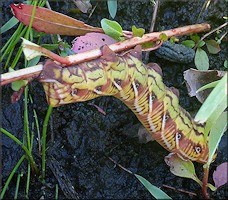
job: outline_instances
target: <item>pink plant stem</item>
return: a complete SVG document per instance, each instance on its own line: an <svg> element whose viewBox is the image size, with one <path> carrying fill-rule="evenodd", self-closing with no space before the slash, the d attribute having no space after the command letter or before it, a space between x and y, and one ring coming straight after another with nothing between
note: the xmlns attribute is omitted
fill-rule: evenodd
<svg viewBox="0 0 228 200"><path fill-rule="evenodd" d="M168 38L172 37L173 36L179 36L188 34L192 33L196 33L204 31L208 31L210 29L210 25L208 24L198 24L194 25L186 26L169 30L161 32L155 32L147 34L145 34L142 38L138 37L134 37L128 40L127 40L110 45L109 44L109 48L115 52L125 51L137 45L143 44L150 41L155 41L160 40L159 37L162 33L166 34ZM67 65L71 65L76 64L94 59L98 58L102 55L100 49L96 49L91 51L65 57Z"/></svg>
<svg viewBox="0 0 228 200"><path fill-rule="evenodd" d="M204 169L204 175L203 179L202 190L203 198L206 199L210 199L207 191L208 181L209 172L209 168L207 167L205 168Z"/></svg>
<svg viewBox="0 0 228 200"><path fill-rule="evenodd" d="M192 33L196 33L210 30L210 24L197 24L195 25L191 25L177 28L160 32L156 32L145 34L142 38L138 37L134 37L128 40L127 40L110 45L109 44L109 48L115 52L125 51L137 45L143 44L150 41L155 41L160 40L159 36L163 33L167 35L167 37L186 35ZM43 53L46 56L57 62L61 63L63 65L68 66L80 63L89 61L97 58L102 55L100 49L97 49L77 54L65 57L61 57L58 55L44 48L26 44L24 47L25 48L36 50ZM26 79L30 77L34 77L38 76L42 69L44 65L38 65L36 66L27 68L13 72L8 73L1 75L1 86L12 82L17 80L21 80Z"/></svg>
<svg viewBox="0 0 228 200"><path fill-rule="evenodd" d="M37 65L32 67L26 68L19 70L11 72L6 73L1 75L1 86L8 84L17 80L24 80L30 78L39 76L39 75L43 68L43 65L41 64Z"/></svg>
<svg viewBox="0 0 228 200"><path fill-rule="evenodd" d="M166 35L167 35L168 38L175 36L185 35L191 33L196 33L204 31L208 31L210 29L210 25L208 24L197 24L195 25L191 25L177 28L160 32L155 32L147 34L145 34L142 38L140 37L134 37L128 40L127 40L110 45L109 44L109 48L115 52L125 51L137 45L143 44L150 41L156 41L161 39L159 38L162 33ZM86 62L97 58L101 56L102 54L100 50L101 49L97 49L65 57L61 57L58 55L50 51L39 46L35 46L26 44L24 47L27 48L41 52L46 56L64 65L68 66L76 64L83 62Z"/></svg>

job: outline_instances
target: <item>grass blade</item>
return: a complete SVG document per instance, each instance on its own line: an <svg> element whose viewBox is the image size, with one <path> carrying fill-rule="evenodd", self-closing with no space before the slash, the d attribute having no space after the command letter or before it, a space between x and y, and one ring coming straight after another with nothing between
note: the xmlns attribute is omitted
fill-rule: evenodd
<svg viewBox="0 0 228 200"><path fill-rule="evenodd" d="M18 194L20 183L20 178L24 175L22 173L20 174L18 174L16 186L15 192L14 199L17 199L18 198Z"/></svg>
<svg viewBox="0 0 228 200"><path fill-rule="evenodd" d="M46 159L46 137L48 122L53 109L53 107L51 106L49 106L47 111L43 125L42 134L42 177L43 181L42 179L43 182L45 177Z"/></svg>
<svg viewBox="0 0 228 200"><path fill-rule="evenodd" d="M10 183L10 182L18 168L24 160L25 159L25 155L23 155L13 169L8 178L2 190L0 197L0 199L4 199L3 198L8 187Z"/></svg>
<svg viewBox="0 0 228 200"><path fill-rule="evenodd" d="M199 88L196 92L197 93L206 89L213 88L218 84L220 80L216 81L214 81Z"/></svg>
<svg viewBox="0 0 228 200"><path fill-rule="evenodd" d="M9 30L16 25L19 21L14 17L12 17L9 21L4 24L0 29L0 34L1 34Z"/></svg>

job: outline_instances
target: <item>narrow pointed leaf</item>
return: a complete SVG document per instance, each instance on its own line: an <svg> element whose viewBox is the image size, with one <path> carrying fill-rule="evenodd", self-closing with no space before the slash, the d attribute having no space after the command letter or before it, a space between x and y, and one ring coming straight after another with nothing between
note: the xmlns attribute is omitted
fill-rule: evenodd
<svg viewBox="0 0 228 200"><path fill-rule="evenodd" d="M171 197L167 195L167 194L157 187L153 185L143 177L139 175L135 174L135 175L137 178L146 188L156 199L172 199Z"/></svg>
<svg viewBox="0 0 228 200"><path fill-rule="evenodd" d="M109 0L107 1L109 13L112 18L114 19L116 15L117 11L117 0Z"/></svg>
<svg viewBox="0 0 228 200"><path fill-rule="evenodd" d="M218 81L214 81L210 83L203 86L196 91L196 93L197 93L204 90L211 88L213 88L219 83L219 79Z"/></svg>
<svg viewBox="0 0 228 200"><path fill-rule="evenodd" d="M101 28L95 27L90 26L81 21L75 19L54 11L45 8L39 7L37 7L36 10L33 22L33 26L32 27L39 32L42 32L52 34L69 35L74 36L79 35L83 35L89 32L103 32ZM32 5L22 4L10 4L11 8L14 15L19 21L28 26L30 22L31 15L33 7Z"/></svg>
<svg viewBox="0 0 228 200"><path fill-rule="evenodd" d="M1 34L7 31L16 25L19 21L14 17L11 18L11 19L0 28L0 32Z"/></svg>

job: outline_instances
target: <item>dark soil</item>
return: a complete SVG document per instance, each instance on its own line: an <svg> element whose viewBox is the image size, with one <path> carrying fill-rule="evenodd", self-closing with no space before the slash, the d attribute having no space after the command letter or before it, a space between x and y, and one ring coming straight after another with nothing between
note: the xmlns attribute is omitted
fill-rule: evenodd
<svg viewBox="0 0 228 200"><path fill-rule="evenodd" d="M53 199L55 195L55 185L59 184L59 199L65 199L75 198L90 199L149 199L153 198L140 182L132 175L123 170L113 163L108 157L135 173L141 175L153 184L159 187L174 199L197 199L202 198L200 186L192 180L176 177L169 171L169 167L165 164L164 157L169 153L154 141L146 144L141 144L136 136L139 122L133 113L120 101L112 97L101 97L88 102L66 105L53 110L48 129L46 185L42 184L37 177L32 176L29 195L30 199L49 198ZM204 1L161 1L156 24L155 31L163 30L186 25L204 22L210 23L213 29L224 23L223 16L227 16L225 1L221 0L213 1L207 10L202 13L201 17L197 20ZM149 61L158 63L163 70L164 82L169 86L174 86L180 90L180 104L189 111L195 111L200 107L200 103L194 98L189 98L183 78L183 71L192 67L194 68L194 63L186 64L173 63L157 57L151 52ZM119 22L125 30L130 30L132 25L145 28L148 33L152 12L152 4L148 1L118 1L118 11L115 20ZM10 104L10 98L12 91L9 86L3 86L2 91L2 127L23 141L23 97L15 104ZM41 167L41 158L38 152L36 128L32 129L34 123L33 108L37 113L41 130L48 106L46 102L44 92L41 84L35 81L30 85L29 92L33 99L33 103L29 102L29 124L35 135L34 151L36 163ZM95 26L100 26L99 22L103 18L109 18L106 1L100 1L91 18L86 14L72 12L75 7L72 1L56 1L50 2L52 9L83 21L88 24ZM3 167L2 172L3 186L14 167L23 154L22 149L14 141L2 134L2 159ZM209 57L211 69L222 69L226 53L225 42L221 44L222 51L218 54ZM220 145L218 157L211 167L210 178L217 165L227 161L227 141L225 137ZM19 190L19 198L25 198L27 164L25 161L16 173L23 173ZM227 184L214 192L210 192L210 196L214 199L227 199ZM12 17L9 7L11 1L5 0L3 4L3 13L2 18L4 23ZM5 197L6 199L14 197L17 175L12 179ZM191 195L164 187L165 184L178 189L196 193L197 196ZM88 103L94 103L106 111L105 116ZM196 163L196 172L202 179L202 165ZM5 44L14 30L3 35L2 43ZM74 37L63 37L69 43ZM23 67L19 62L18 67ZM212 34L211 38L216 37ZM91 3L95 5L96 1Z"/></svg>

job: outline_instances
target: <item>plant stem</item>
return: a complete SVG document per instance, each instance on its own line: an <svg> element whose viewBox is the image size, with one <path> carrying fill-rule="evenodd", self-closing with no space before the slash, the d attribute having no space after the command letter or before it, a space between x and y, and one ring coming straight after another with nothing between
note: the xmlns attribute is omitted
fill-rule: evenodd
<svg viewBox="0 0 228 200"><path fill-rule="evenodd" d="M143 35L143 37L134 37L128 40L127 40L110 45L109 46L110 49L115 52L125 51L138 45L144 44L144 43L152 41L158 41L161 34L165 34L168 38L175 36L179 36L188 34L192 33L196 33L209 30L211 25L207 24L194 24L196 25L191 25L172 29L160 32L156 32L150 33ZM31 44L26 44L25 41L23 45L24 49L29 49L43 53L43 55L48 57L62 64L63 65L67 65L67 66L89 61L97 58L103 55L101 51L100 48L93 50L73 55L65 57L62 57L46 49L39 46L35 46Z"/></svg>
<svg viewBox="0 0 228 200"><path fill-rule="evenodd" d="M0 131L9 137L13 140L19 145L20 145L25 152L28 157L28 161L29 160L32 167L36 174L38 174L38 169L34 160L30 152L26 146L19 140L13 135L4 129L2 128L0 128Z"/></svg>
<svg viewBox="0 0 228 200"><path fill-rule="evenodd" d="M29 193L30 180L31 168L29 163L28 166L27 176L26 187L25 191L26 189L25 194L26 199L29 199L28 195Z"/></svg>
<svg viewBox="0 0 228 200"><path fill-rule="evenodd" d="M17 199L18 198L18 194L20 183L20 179L22 175L23 174L18 174L16 186L14 197L14 199Z"/></svg>
<svg viewBox="0 0 228 200"><path fill-rule="evenodd" d="M202 192L204 199L209 199L209 196L207 190L208 181L209 171L209 167L210 166L206 165L204 167L204 174L202 188Z"/></svg>
<svg viewBox="0 0 228 200"><path fill-rule="evenodd" d="M29 127L28 112L28 87L26 87L24 91L24 132L26 133L27 139L27 145L28 149L30 152L31 154L30 148L31 150L31 144Z"/></svg>
<svg viewBox="0 0 228 200"><path fill-rule="evenodd" d="M8 84L17 80L24 80L29 78L38 77L43 68L43 65L41 64L38 65L34 65L36 66L26 68L11 72L6 73L1 75L1 86Z"/></svg>
<svg viewBox="0 0 228 200"><path fill-rule="evenodd" d="M175 36L179 36L184 35L191 33L196 33L209 30L211 25L207 24L197 24L195 25L191 25L183 27L173 29L160 32L155 32L146 34L142 37L135 37L124 41L109 45L109 48L115 52L125 51L137 45L143 44L150 41L156 41L160 40L159 37L162 33L166 34L168 38ZM24 48L35 50L41 52L46 56L56 61L61 63L63 65L70 65L77 64L95 59L102 55L101 49L97 49L65 57L62 57L46 49L39 46L35 46L30 44L24 44ZM38 66L31 67L24 70L19 70L14 73L14 75L12 71L12 78L10 73L8 73L1 75L1 86L10 83L14 81L19 80L27 79L31 77L37 77L42 70L44 65L36 65Z"/></svg>
<svg viewBox="0 0 228 200"><path fill-rule="evenodd" d="M159 4L160 4L159 0L156 0L155 3L153 10L152 19L151 18L150 32L153 32L154 30L156 20ZM145 63L148 63L149 57L149 52L146 52L144 60L145 60Z"/></svg>
<svg viewBox="0 0 228 200"><path fill-rule="evenodd" d="M47 128L49 119L52 112L53 108L52 106L49 106L46 114L43 126L42 133L42 181L44 182L45 175L46 161L46 144Z"/></svg>
<svg viewBox="0 0 228 200"><path fill-rule="evenodd" d="M23 155L13 169L8 178L5 184L5 185L2 190L0 197L0 199L4 199L3 198L8 187L10 182L18 168L21 164L25 158L25 155Z"/></svg>

